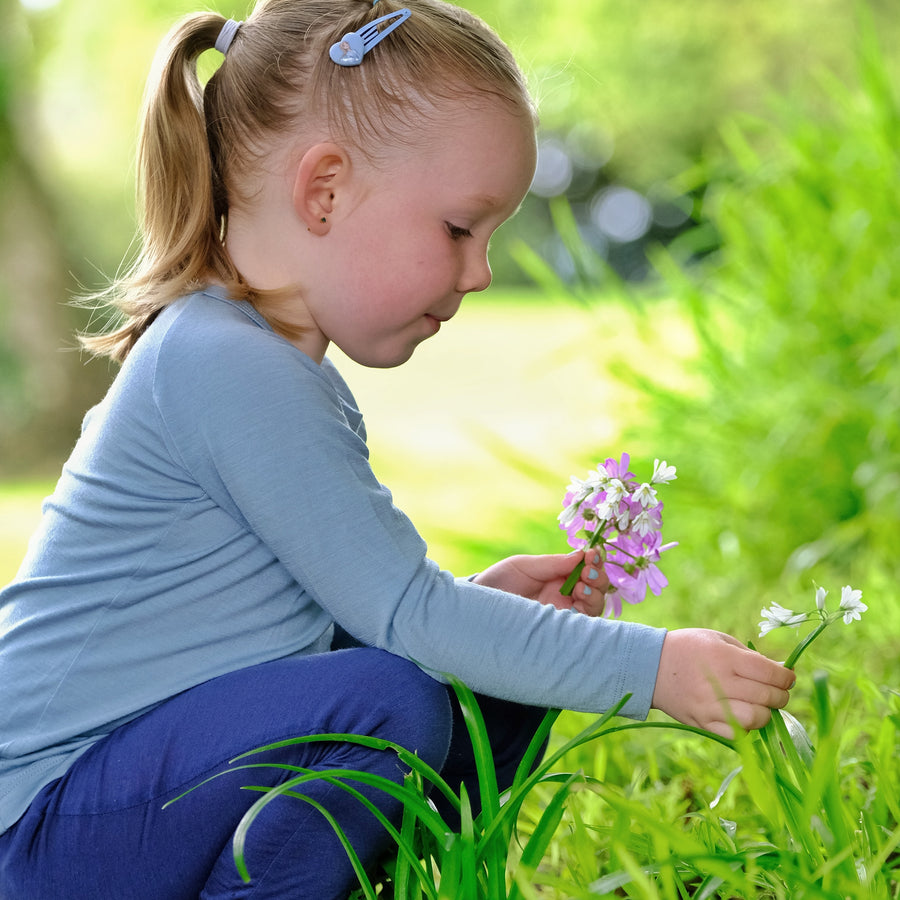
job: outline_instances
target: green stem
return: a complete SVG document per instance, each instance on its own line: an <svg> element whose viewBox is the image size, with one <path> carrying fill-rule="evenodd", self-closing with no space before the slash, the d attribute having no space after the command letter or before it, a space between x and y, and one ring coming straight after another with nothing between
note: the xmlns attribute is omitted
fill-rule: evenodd
<svg viewBox="0 0 900 900"><path fill-rule="evenodd" d="M559 593L564 596L570 596L586 564L585 560L581 560L575 567L560 589ZM602 523L598 523L598 527L593 533L585 549L585 554L589 550L594 549L601 544L605 545L607 542L603 536L603 529L609 526L609 522L605 521ZM616 548L623 552L635 558L634 554L630 554L620 548Z"/></svg>
<svg viewBox="0 0 900 900"><path fill-rule="evenodd" d="M788 657L784 664L785 668L793 669L801 655L806 649L825 629L830 624L829 620L825 620L820 623L818 627L804 638L795 648Z"/></svg>
<svg viewBox="0 0 900 900"><path fill-rule="evenodd" d="M570 596L579 579L581 573L585 565L585 561L583 560L577 564L560 589L559 593L564 596Z"/></svg>

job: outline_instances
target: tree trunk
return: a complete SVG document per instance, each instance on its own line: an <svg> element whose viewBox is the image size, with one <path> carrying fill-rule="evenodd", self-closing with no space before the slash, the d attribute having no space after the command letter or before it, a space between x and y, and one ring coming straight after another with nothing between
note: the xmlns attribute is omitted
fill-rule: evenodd
<svg viewBox="0 0 900 900"><path fill-rule="evenodd" d="M85 406L94 401L106 375L98 376L99 365L85 367L73 337L78 316L67 302L73 287L63 230L47 183L33 160L41 138L32 114L31 78L37 67L29 56L31 44L18 0L0 0L0 20L10 25L0 29L0 476L47 474L58 467L75 440Z"/></svg>

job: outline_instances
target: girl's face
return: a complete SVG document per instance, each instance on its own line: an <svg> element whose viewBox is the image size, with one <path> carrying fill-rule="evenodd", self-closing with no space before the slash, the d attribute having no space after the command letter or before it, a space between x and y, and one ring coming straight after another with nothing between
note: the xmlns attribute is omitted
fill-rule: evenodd
<svg viewBox="0 0 900 900"><path fill-rule="evenodd" d="M467 105L462 100L434 123L429 123L416 147L393 151L377 168L361 163L354 167L355 191L336 188L333 215L324 234L309 236L315 243L315 262L303 275L302 319L313 324L300 349L325 348L331 341L357 363L374 367L394 367L408 360L419 343L436 334L443 323L455 315L465 294L486 289L492 278L487 256L491 233L517 210L531 183L536 157L533 125L529 117L514 115L500 100Z"/></svg>

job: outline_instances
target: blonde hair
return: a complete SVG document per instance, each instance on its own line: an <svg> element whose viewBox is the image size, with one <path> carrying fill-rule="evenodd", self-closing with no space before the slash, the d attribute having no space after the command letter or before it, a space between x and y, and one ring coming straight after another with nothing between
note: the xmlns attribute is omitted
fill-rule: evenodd
<svg viewBox="0 0 900 900"><path fill-rule="evenodd" d="M226 19L215 13L196 13L185 18L172 29L158 50L144 96L138 151L138 184L141 250L128 271L93 300L101 299L119 311L117 326L105 333L80 337L89 351L122 362L159 311L179 297L213 280L225 285L231 297L250 301L280 333L292 336L291 328L278 319L278 304L285 292L255 290L245 282L227 254L224 239L230 195L237 191L241 175L249 172L272 140L314 122L327 127L330 133L368 154L383 146L405 142L425 114L447 100L488 93L509 103L516 112L535 115L524 78L506 45L477 16L440 0L412 0L412 16L368 53L360 67L337 67L327 56L331 44L375 19L402 7L396 0L379 0L377 7L366 0L261 0L235 37L225 60L203 88L197 76L197 57L214 46Z"/></svg>

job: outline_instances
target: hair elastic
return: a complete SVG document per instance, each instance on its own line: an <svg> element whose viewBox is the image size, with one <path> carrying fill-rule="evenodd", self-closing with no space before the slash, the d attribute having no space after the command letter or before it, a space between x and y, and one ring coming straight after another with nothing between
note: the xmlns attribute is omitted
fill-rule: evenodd
<svg viewBox="0 0 900 900"><path fill-rule="evenodd" d="M407 7L398 11L390 13L375 20L357 31L345 34L342 39L331 46L329 52L330 59L339 66L356 66L361 63L364 55L368 52L392 31L409 18L411 13ZM380 30L378 26L384 23L390 23Z"/></svg>
<svg viewBox="0 0 900 900"><path fill-rule="evenodd" d="M226 56L238 31L243 23L242 21L236 21L232 19L228 19L223 26L215 42L214 48Z"/></svg>

